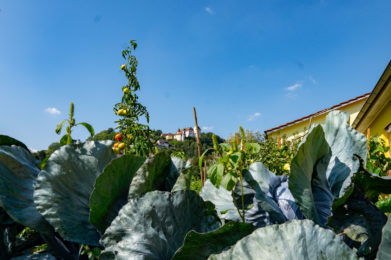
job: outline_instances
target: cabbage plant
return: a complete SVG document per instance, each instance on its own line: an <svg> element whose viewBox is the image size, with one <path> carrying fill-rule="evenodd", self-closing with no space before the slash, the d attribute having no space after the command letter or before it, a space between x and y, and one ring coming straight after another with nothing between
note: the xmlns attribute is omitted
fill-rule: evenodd
<svg viewBox="0 0 391 260"><path fill-rule="evenodd" d="M343 259L388 259L391 254L391 223L370 199L380 193L391 193L391 178L373 174L365 168L366 138L346 124L348 118L346 114L336 111L329 114L324 125L313 126L298 148L297 153L292 162L289 176L278 176L265 167L261 162L252 162L249 155L257 153L257 145L247 144L243 138L231 145L223 144L214 146L221 158L208 169L208 179L199 195L189 189L191 176L184 160L160 153L147 157L128 155L118 157L112 150L113 141L94 141L63 146L52 154L43 169L39 170L39 163L20 141L0 135L0 257L6 259L19 256L25 259L81 259L82 245L101 250L100 259ZM29 227L37 231L41 237L36 241L19 241L15 235L25 227ZM44 242L48 245L48 251L39 255L20 255L25 249Z"/></svg>

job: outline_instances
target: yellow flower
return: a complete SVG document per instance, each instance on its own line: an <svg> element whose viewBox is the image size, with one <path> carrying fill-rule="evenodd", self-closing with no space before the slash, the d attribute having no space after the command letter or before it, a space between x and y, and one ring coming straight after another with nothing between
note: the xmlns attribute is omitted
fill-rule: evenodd
<svg viewBox="0 0 391 260"><path fill-rule="evenodd" d="M122 70L124 70L126 66L125 64L122 64L121 67Z"/></svg>
<svg viewBox="0 0 391 260"><path fill-rule="evenodd" d="M291 164L287 163L283 166L283 169L289 171L290 169L290 165Z"/></svg>

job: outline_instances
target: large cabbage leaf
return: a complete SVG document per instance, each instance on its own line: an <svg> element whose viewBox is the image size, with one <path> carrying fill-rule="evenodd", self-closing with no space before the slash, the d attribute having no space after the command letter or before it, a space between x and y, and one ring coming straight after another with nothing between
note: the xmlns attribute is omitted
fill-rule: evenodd
<svg viewBox="0 0 391 260"><path fill-rule="evenodd" d="M372 259L375 257L377 249L381 240L381 232L383 227L387 220L386 216L372 203L368 199L356 186L343 205L333 205L332 216L329 217L327 225L333 228L336 233L345 235L353 242L352 245L358 249L357 254L366 258L367 259Z"/></svg>
<svg viewBox="0 0 391 260"><path fill-rule="evenodd" d="M205 201L210 201L215 205L218 216L222 219L229 220L238 221L242 221L235 206L232 196L232 194L221 185L218 189L209 181L211 180L206 180L206 181L199 194L203 199Z"/></svg>
<svg viewBox="0 0 391 260"><path fill-rule="evenodd" d="M287 187L287 176L277 176L272 173L260 162L256 162L251 165L248 170L243 171L243 190L245 209L245 221L259 227L261 227L275 223L282 223L290 219L302 218L302 215L298 207L295 203L292 195ZM217 188L208 180L207 180L199 195L206 201L211 201L215 206L220 218L228 220L241 221L231 193L221 186ZM239 182L233 193L237 205L241 208L241 186Z"/></svg>
<svg viewBox="0 0 391 260"><path fill-rule="evenodd" d="M66 145L55 151L48 160L45 167L39 174L34 194L34 199L38 209L45 218L65 240L90 245L98 246L100 236L95 228L89 221L89 200L96 179L102 172L105 167L115 156L111 149L112 141L91 141L78 145Z"/></svg>
<svg viewBox="0 0 391 260"><path fill-rule="evenodd" d="M377 253L377 259L380 260L386 260L391 259L391 216L389 216L389 217L386 224L383 228L382 233L382 240Z"/></svg>
<svg viewBox="0 0 391 260"><path fill-rule="evenodd" d="M249 170L243 173L244 180L243 182L246 189L253 192L246 192L254 195L253 202L255 206L246 212L246 217L249 222L254 222L259 227L275 223L282 223L286 221L303 217L298 207L295 203L292 195L288 187L288 176L277 176L266 168L261 162L257 162L250 165ZM236 194L240 195L238 188Z"/></svg>
<svg viewBox="0 0 391 260"><path fill-rule="evenodd" d="M170 191L175 184L176 178L179 174L173 167L174 167L170 157L167 153L159 153L154 156L147 159L144 163L138 170L133 178L128 194L128 198L131 199L153 190Z"/></svg>
<svg viewBox="0 0 391 260"><path fill-rule="evenodd" d="M36 208L33 197L34 191L34 185L39 172L38 164L35 158L25 149L19 146L11 145L13 146L0 146L0 206L5 209L9 216L22 225L27 226L43 233L53 233L53 229Z"/></svg>
<svg viewBox="0 0 391 260"><path fill-rule="evenodd" d="M365 136L354 129L348 124L349 115L340 111L332 111L327 115L325 124L323 126L325 137L331 149L331 155L329 163L327 166L326 174L332 194L338 199L344 197L347 192L351 189L352 176L358 169L360 164L358 160L354 158L354 154L358 155L366 161L367 155L367 140Z"/></svg>
<svg viewBox="0 0 391 260"><path fill-rule="evenodd" d="M95 182L94 189L90 198L90 222L97 227L98 231L103 234L104 230L108 227L114 218L118 215L118 211L127 203L127 198L131 182L135 173L139 169L146 159L145 157L139 157L131 155L125 155L121 157L113 160L106 167L101 175L99 175Z"/></svg>
<svg viewBox="0 0 391 260"><path fill-rule="evenodd" d="M316 223L322 225L326 223L328 217L331 213L331 207L333 199L327 180L325 173L325 169L327 168L330 149L324 135L323 128L319 125L313 128L299 148L296 155L291 162L291 171L289 179L289 188L296 202L299 206L301 211L305 217L312 220Z"/></svg>
<svg viewBox="0 0 391 260"><path fill-rule="evenodd" d="M197 260L207 259L209 255L214 254L220 253L228 247L234 245L237 241L250 234L255 230L254 226L250 224L231 221L233 222L229 222L220 228L216 230L210 232L204 233L200 233L195 231L191 231L187 234L182 247L177 251L172 259L175 260L184 259L184 260L188 259Z"/></svg>
<svg viewBox="0 0 391 260"><path fill-rule="evenodd" d="M0 135L0 146L7 145L5 146L10 146L14 145L19 146L25 149L25 150L29 151L29 150L25 144L18 140L6 135Z"/></svg>
<svg viewBox="0 0 391 260"><path fill-rule="evenodd" d="M186 235L190 230L194 230L198 232L207 232L216 229L220 226L218 219L213 209L210 204L206 203L193 191L185 191L181 190L173 193L158 191L149 192L142 196L131 200L120 210L119 214L107 229L101 239L101 243L105 248L100 257L101 260L108 259L170 259L182 244Z"/></svg>
<svg viewBox="0 0 391 260"><path fill-rule="evenodd" d="M262 228L258 228L251 234L240 240L228 250L216 255L211 255L208 259L234 259L236 260L241 259L245 260L258 259L304 260L321 259L357 259L355 252L342 242L336 234L329 230L323 229L310 220L294 220L280 225L272 225Z"/></svg>

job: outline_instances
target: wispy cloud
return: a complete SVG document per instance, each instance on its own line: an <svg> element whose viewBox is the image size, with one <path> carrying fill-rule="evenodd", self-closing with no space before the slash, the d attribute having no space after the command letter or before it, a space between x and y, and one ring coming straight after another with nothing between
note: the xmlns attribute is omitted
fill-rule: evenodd
<svg viewBox="0 0 391 260"><path fill-rule="evenodd" d="M209 131L213 129L215 127L213 126L204 126L203 125L202 130Z"/></svg>
<svg viewBox="0 0 391 260"><path fill-rule="evenodd" d="M319 83L311 76L308 77L308 79L315 85Z"/></svg>
<svg viewBox="0 0 391 260"><path fill-rule="evenodd" d="M52 115L60 115L61 113L57 108L53 107L49 107L45 109L45 112Z"/></svg>
<svg viewBox="0 0 391 260"><path fill-rule="evenodd" d="M249 120L247 121L252 121L256 119L256 118L261 116L261 113L257 112L251 115L249 115L247 119Z"/></svg>
<svg viewBox="0 0 391 260"><path fill-rule="evenodd" d="M210 7L206 7L205 10L205 11L211 15L214 15L215 14L214 9L213 11Z"/></svg>
<svg viewBox="0 0 391 260"><path fill-rule="evenodd" d="M299 88L302 87L302 84L297 82L297 83L294 84L286 88L285 89L289 91L294 91Z"/></svg>

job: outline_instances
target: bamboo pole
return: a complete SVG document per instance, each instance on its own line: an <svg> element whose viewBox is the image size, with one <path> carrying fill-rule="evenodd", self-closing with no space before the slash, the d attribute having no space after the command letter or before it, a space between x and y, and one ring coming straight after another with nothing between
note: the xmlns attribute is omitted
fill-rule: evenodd
<svg viewBox="0 0 391 260"><path fill-rule="evenodd" d="M277 140L278 149L280 149L281 144L280 135L279 137L278 135Z"/></svg>
<svg viewBox="0 0 391 260"><path fill-rule="evenodd" d="M370 128L368 128L367 131L367 147L369 152L369 150L370 146L369 148L370 144L370 139L371 133L370 132Z"/></svg>
<svg viewBox="0 0 391 260"><path fill-rule="evenodd" d="M201 149L199 137L199 130L197 118L196 111L195 107L193 107L194 117L195 121L196 133L196 138L198 149L198 160L200 160L201 154ZM204 176L203 171L201 166L200 169L200 173L202 188L204 185Z"/></svg>

